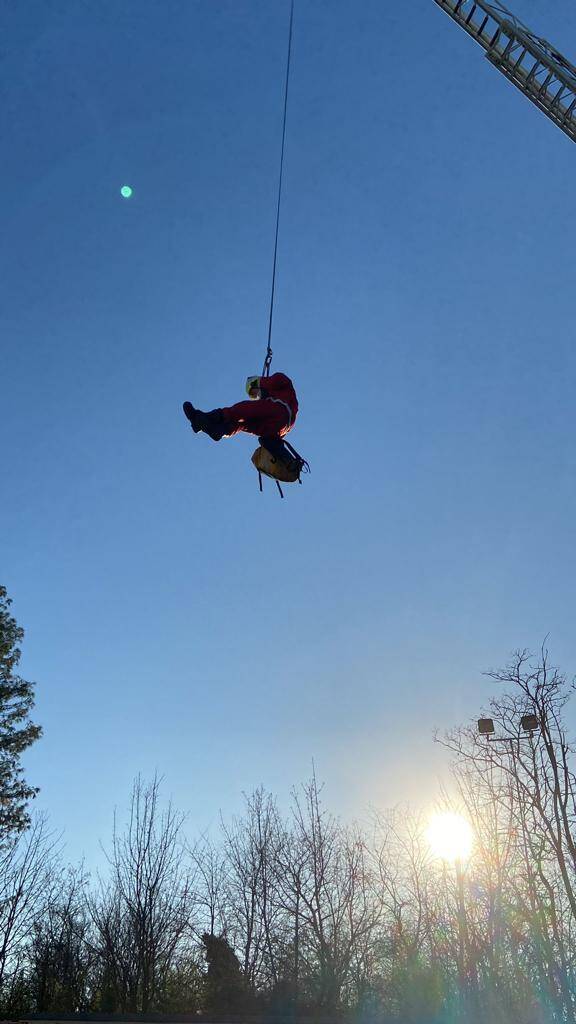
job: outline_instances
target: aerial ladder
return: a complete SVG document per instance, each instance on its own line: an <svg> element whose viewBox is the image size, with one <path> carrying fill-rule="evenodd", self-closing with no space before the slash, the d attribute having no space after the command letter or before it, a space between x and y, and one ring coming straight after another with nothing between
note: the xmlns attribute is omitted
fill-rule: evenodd
<svg viewBox="0 0 576 1024"><path fill-rule="evenodd" d="M436 4L482 46L489 61L558 126L571 139L576 142L576 68L549 43L532 32L501 3L489 3L484 0L433 0Z"/></svg>

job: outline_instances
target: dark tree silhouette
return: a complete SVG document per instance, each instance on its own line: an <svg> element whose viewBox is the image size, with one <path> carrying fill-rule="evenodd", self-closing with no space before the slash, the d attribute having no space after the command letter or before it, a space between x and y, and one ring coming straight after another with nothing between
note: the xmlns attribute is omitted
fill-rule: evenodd
<svg viewBox="0 0 576 1024"><path fill-rule="evenodd" d="M22 679L15 671L21 656L20 646L24 633L10 613L11 602L4 587L0 585L0 839L11 833L24 831L30 823L26 805L39 791L25 783L20 755L41 736L41 728L32 723L29 716L34 705L33 684Z"/></svg>
<svg viewBox="0 0 576 1024"><path fill-rule="evenodd" d="M29 957L31 977L31 994L37 1012L65 1012L72 1008L76 1011L87 1011L91 1009L89 997L92 964L95 959L88 940L89 922L85 904L87 879L81 870L69 869L54 886L54 891L39 919L35 922L32 940L29 947Z"/></svg>
<svg viewBox="0 0 576 1024"><path fill-rule="evenodd" d="M225 937L204 933L202 937L208 968L205 981L204 1012L216 1014L241 1012L245 1005L247 986L237 957Z"/></svg>

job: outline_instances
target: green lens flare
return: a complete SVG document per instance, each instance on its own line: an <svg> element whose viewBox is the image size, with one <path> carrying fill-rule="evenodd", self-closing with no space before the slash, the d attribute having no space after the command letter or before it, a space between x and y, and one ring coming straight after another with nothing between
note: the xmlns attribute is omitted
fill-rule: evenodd
<svg viewBox="0 0 576 1024"><path fill-rule="evenodd" d="M124 185L121 189L121 194L123 198L129 198L132 196L133 192L132 188L128 185Z"/></svg>

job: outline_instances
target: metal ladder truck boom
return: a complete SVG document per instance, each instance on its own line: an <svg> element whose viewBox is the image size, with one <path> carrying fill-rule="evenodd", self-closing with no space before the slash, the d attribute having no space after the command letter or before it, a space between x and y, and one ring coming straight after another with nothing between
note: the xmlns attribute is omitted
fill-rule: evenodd
<svg viewBox="0 0 576 1024"><path fill-rule="evenodd" d="M575 142L576 140L576 68L544 39L535 35L502 4L485 2L485 0L435 0L433 1L484 48L486 58Z"/></svg>

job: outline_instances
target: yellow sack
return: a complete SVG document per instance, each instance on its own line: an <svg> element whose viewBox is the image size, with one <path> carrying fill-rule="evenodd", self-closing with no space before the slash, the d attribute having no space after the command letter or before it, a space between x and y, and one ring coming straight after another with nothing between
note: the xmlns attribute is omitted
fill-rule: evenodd
<svg viewBox="0 0 576 1024"><path fill-rule="evenodd" d="M258 472L278 481L287 482L298 482L302 469L302 463L287 453L286 459L272 455L266 448L261 446L252 454L252 462Z"/></svg>

